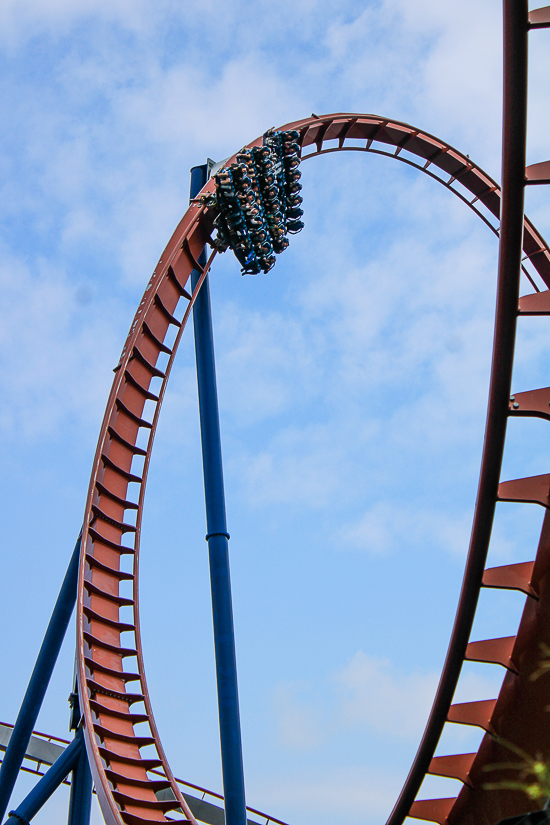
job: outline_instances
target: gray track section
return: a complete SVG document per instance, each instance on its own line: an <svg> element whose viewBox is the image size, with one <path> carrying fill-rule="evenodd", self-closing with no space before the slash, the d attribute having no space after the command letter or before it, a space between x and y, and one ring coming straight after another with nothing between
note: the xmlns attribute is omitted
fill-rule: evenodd
<svg viewBox="0 0 550 825"><path fill-rule="evenodd" d="M61 745L46 740L35 736L31 736L25 757L46 765L52 765L55 761L63 752L65 748ZM4 724L0 724L0 750L5 751L9 742L13 728Z"/></svg>
<svg viewBox="0 0 550 825"><path fill-rule="evenodd" d="M191 810L194 817L201 822L206 823L206 825L225 825L225 818L224 809L202 799L197 798L181 791L184 797ZM173 799L175 798L171 787L156 793L157 799L162 800ZM260 825L253 820L247 819L247 825Z"/></svg>

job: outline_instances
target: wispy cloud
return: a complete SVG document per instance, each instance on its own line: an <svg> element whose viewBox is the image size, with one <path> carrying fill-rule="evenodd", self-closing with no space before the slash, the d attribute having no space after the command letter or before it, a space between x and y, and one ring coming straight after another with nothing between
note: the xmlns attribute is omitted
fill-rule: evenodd
<svg viewBox="0 0 550 825"><path fill-rule="evenodd" d="M64 272L57 271L46 261L36 260L33 273L15 259L4 258L0 273L0 284L11 310L5 314L0 335L3 386L0 423L5 435L34 438L57 432L75 419L86 428L98 425L110 383L111 364L116 363L117 328L94 314L90 320L86 314L96 297L86 282L71 283Z"/></svg>
<svg viewBox="0 0 550 825"><path fill-rule="evenodd" d="M366 817L376 819L387 816L398 791L400 778L389 771L382 771L367 767L347 766L333 769L322 768L313 771L305 767L293 771L277 773L268 781L252 778L249 789L251 804L258 800L287 820L291 818L291 813L295 811L302 821L313 822L322 817L332 820L336 817L345 816L348 821L363 821Z"/></svg>
<svg viewBox="0 0 550 825"><path fill-rule="evenodd" d="M400 673L390 661L371 656L359 650L351 661L336 677L336 682L341 695L341 713L344 724L355 726L361 725L370 727L380 733L400 737L419 737L426 722L437 684L438 674Z"/></svg>
<svg viewBox="0 0 550 825"><path fill-rule="evenodd" d="M277 723L277 735L279 744L284 748L293 751L308 751L317 746L323 738L323 723L319 709L301 698L299 686L291 683L277 685L275 690L274 699L274 707Z"/></svg>
<svg viewBox="0 0 550 825"><path fill-rule="evenodd" d="M424 545L436 551L442 549L464 559L468 548L472 515L468 512L454 517L435 510L431 511L413 508L409 505L401 508L385 500L374 505L358 522L345 526L340 533L340 539L344 545L355 550L386 554L399 549L403 550L408 547Z"/></svg>

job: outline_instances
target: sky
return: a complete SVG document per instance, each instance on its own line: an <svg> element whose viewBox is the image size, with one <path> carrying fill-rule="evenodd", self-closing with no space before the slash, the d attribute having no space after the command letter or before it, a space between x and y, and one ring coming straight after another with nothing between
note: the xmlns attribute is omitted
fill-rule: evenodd
<svg viewBox="0 0 550 825"><path fill-rule="evenodd" d="M210 278L224 462L247 797L249 804L293 825L327 825L342 815L350 825L382 823L389 814L416 751L448 644L468 542L482 445L492 338L497 256L496 238L456 197L406 165L362 153L341 153L303 162L304 228L268 275L243 278L231 252L218 256ZM113 374L137 305L157 260L187 206L190 166L228 157L266 130L309 115L336 112L373 113L409 123L454 145L498 180L500 176L501 82L501 5L495 0L379 0L267 0L254 4L237 0L4 0L0 7L1 106L0 339L2 490L0 721L13 723L80 526L95 445ZM151 464L142 534L141 607L146 673L162 741L175 775L218 792L222 791L193 339L190 327L182 341L164 403ZM498 504L488 565L532 560L543 515L536 505ZM547 160L550 117L548 32L531 33L528 163ZM548 472L548 431L545 422L517 419L509 427L502 479ZM546 319L520 319L513 388L518 391L547 386L549 335ZM38 730L68 738L68 706L73 671L74 631L71 626L37 725ZM525 600L517 593L483 591L472 639L514 635ZM495 698L504 672L496 666L468 664L463 669L455 701ZM480 731L447 724L437 754L470 751L478 746ZM550 234L550 208L541 188L528 190L526 211L544 237ZM61 790L35 819L41 825L64 818L67 796ZM432 778L425 781L421 797L455 795L457 782ZM22 776L11 804L17 804L33 783Z"/></svg>

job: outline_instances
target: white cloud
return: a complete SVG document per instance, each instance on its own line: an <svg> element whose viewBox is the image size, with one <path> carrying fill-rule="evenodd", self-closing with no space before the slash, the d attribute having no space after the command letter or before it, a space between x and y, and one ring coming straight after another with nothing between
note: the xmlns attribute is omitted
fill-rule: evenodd
<svg viewBox="0 0 550 825"><path fill-rule="evenodd" d="M284 412L297 405L302 406L306 398L314 393L320 377L319 365L314 357L314 348L306 338L307 332L297 318L286 317L279 311L248 310L232 300L223 306L216 324L216 345L219 352L218 365L220 391L224 412L242 427Z"/></svg>
<svg viewBox="0 0 550 825"><path fill-rule="evenodd" d="M393 504L387 501L381 501L371 507L358 522L344 526L339 535L340 542L355 550L381 554L387 554L396 550L418 546L433 548L436 552L441 549L464 558L468 548L472 515L467 512L453 517L436 510L422 510L400 503L396 500Z"/></svg>
<svg viewBox="0 0 550 825"><path fill-rule="evenodd" d="M67 34L73 26L84 20L118 23L130 29L143 29L147 23L151 23L159 15L153 13L155 6L146 0L76 0L8 0L4 0L0 12L0 23L3 30L3 40L8 46L16 47L28 39L46 34L57 38ZM158 3L164 13L169 12L170 3Z"/></svg>
<svg viewBox="0 0 550 825"><path fill-rule="evenodd" d="M386 736L395 736L401 738L419 738L427 721L439 679L439 672L403 672L389 660L358 651L348 664L334 678L340 699L339 709L341 724L353 727L368 727ZM490 668L483 666L483 672L479 672L474 665L470 670L466 668L459 681L453 702L458 703L496 698L503 678L504 669L494 666ZM454 737L462 738L459 730Z"/></svg>
<svg viewBox="0 0 550 825"><path fill-rule="evenodd" d="M279 684L276 688L274 698L274 707L277 723L277 735L279 744L286 749L293 751L308 751L318 746L323 737L322 721L318 709L301 698L299 686L293 683Z"/></svg>
<svg viewBox="0 0 550 825"><path fill-rule="evenodd" d="M389 660L383 659L358 651L349 663L336 677L336 683L341 695L341 709L342 719L345 724L353 726L368 726L379 732L387 735L407 738L420 736L427 719L439 677L433 673L400 673Z"/></svg>
<svg viewBox="0 0 550 825"><path fill-rule="evenodd" d="M43 261L36 261L33 274L16 259L7 257L0 270L0 284L9 306L9 312L5 313L0 335L3 363L2 369L3 389L0 416L1 427L7 433L33 438L57 432L60 426L77 419L83 427L98 426L110 383L111 368L116 362L116 332L111 324L94 314L88 319L87 310L95 296L77 283L73 285L66 276Z"/></svg>
<svg viewBox="0 0 550 825"><path fill-rule="evenodd" d="M365 817L378 819L388 815L399 788L400 777L392 774L391 770L378 770L368 767L348 765L344 767L331 769L321 768L308 769L304 767L272 775L268 781L251 777L248 787L251 804L258 804L279 816L290 820L292 811L296 811L302 821L318 821L320 816L333 819L344 816L349 821L364 821Z"/></svg>
<svg viewBox="0 0 550 825"><path fill-rule="evenodd" d="M360 649L344 667L327 678L326 684L289 682L279 683L275 691L273 702L279 744L289 750L314 750L326 741L334 741L342 731L359 731L365 728L384 736L415 740L421 735L428 718L439 677L437 672L405 671L396 666L388 659L366 653ZM497 695L503 673L500 668L491 668L491 673L469 669L461 676L454 701L462 702L493 698Z"/></svg>
<svg viewBox="0 0 550 825"><path fill-rule="evenodd" d="M349 459L342 451L340 445L332 443L331 431L321 424L302 427L291 426L280 431L271 442L268 449L251 454L243 449L239 460L231 463L231 472L238 475L249 502L255 506L284 503L299 506L304 504L314 509L324 508L341 493L341 476L349 466Z"/></svg>

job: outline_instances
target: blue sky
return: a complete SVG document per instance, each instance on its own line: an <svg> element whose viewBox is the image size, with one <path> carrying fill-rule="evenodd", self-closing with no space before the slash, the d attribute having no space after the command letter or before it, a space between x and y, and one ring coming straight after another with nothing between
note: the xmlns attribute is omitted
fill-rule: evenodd
<svg viewBox="0 0 550 825"><path fill-rule="evenodd" d="M242 278L230 253L220 256L211 276L248 802L290 823L326 825L342 814L349 823L379 823L389 812L415 753L446 649L467 547L483 434L491 342L497 254L496 238L455 198L419 173L387 159L349 152L303 163L305 228L267 277ZM187 202L190 166L230 155L264 131L314 112L368 112L406 121L450 142L499 179L501 98L501 6L496 0L347 2L300 0L261 3L157 0L4 0L0 9L2 218L0 226L0 288L2 292L0 434L3 456L2 659L1 721L13 721L81 521L95 443L115 366L142 291ZM209 591L192 333L183 340L164 405L150 473L142 538L142 616L147 674L161 736L176 776L221 791ZM543 514L539 507L499 504L489 563L532 559ZM547 33L532 35L528 163L548 159L549 111ZM548 472L548 429L543 422L512 421L502 478ZM547 386L548 330L544 319L521 319L514 382L516 391ZM517 593L484 592L473 639L514 634L524 601ZM72 628L37 727L66 736L73 653ZM494 698L503 674L497 667L470 664L464 669L457 700ZM478 733L448 725L438 753L475 749ZM549 234L550 210L541 191L530 191L526 210L544 236ZM46 825L65 815L59 796L36 819ZM432 779L423 796L454 794L455 782ZM30 786L23 777L14 801Z"/></svg>

